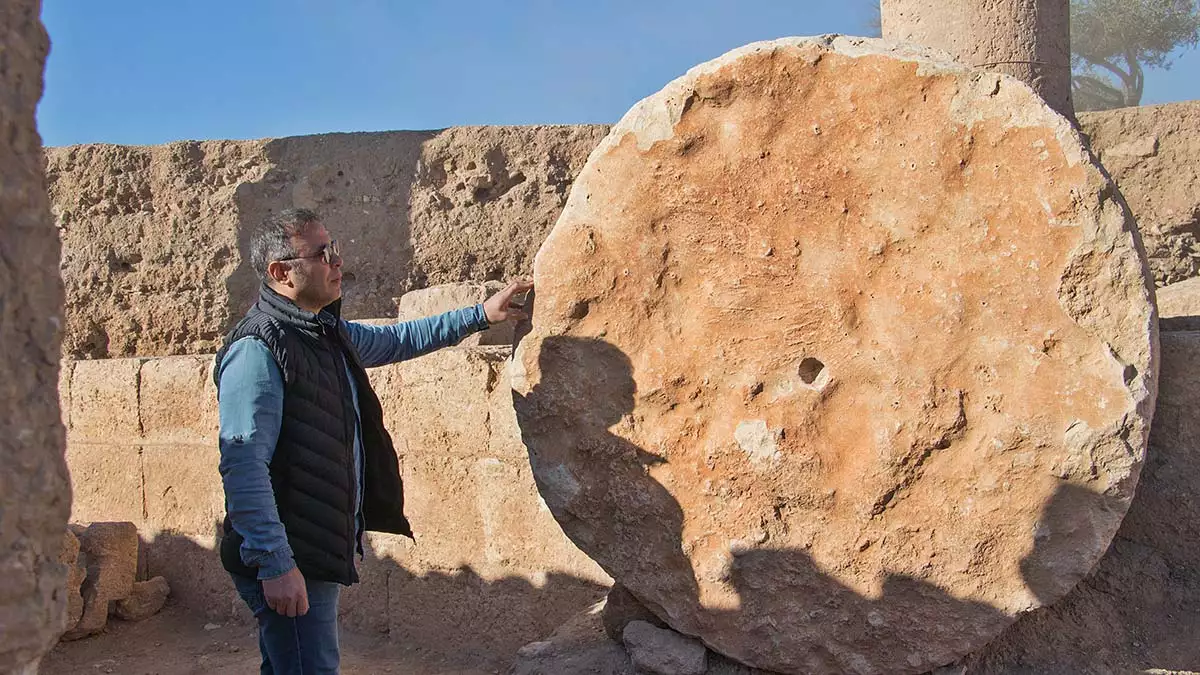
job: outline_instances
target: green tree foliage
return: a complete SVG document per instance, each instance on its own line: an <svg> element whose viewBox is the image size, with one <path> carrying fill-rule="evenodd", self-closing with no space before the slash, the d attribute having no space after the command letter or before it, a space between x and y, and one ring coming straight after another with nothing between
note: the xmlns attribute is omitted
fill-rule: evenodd
<svg viewBox="0 0 1200 675"><path fill-rule="evenodd" d="M1169 55L1179 47L1194 47L1200 39L1200 11L1195 0L1071 0L1071 42L1075 109L1082 111L1139 105L1142 97L1144 82L1143 68L1170 68Z"/></svg>

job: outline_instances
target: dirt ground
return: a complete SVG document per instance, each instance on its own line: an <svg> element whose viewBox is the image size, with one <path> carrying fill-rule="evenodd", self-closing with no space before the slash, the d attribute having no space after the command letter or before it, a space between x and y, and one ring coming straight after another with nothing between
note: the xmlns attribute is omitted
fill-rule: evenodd
<svg viewBox="0 0 1200 675"><path fill-rule="evenodd" d="M255 626L242 624L214 624L181 608L169 606L153 618L134 623L111 619L104 633L77 641L60 643L42 660L42 675L109 674L130 675L243 675L257 672L260 661ZM491 663L456 663L437 652L389 644L380 638L352 633L342 630L342 675L491 675L505 671L512 655L500 655Z"/></svg>

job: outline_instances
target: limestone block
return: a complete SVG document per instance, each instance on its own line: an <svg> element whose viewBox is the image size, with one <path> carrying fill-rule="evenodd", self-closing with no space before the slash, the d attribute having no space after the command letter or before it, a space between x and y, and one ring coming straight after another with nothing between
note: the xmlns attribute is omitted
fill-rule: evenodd
<svg viewBox="0 0 1200 675"><path fill-rule="evenodd" d="M446 312L480 304L493 294L505 287L504 283L493 281L486 282L463 282L439 285L411 291L396 299L398 320L402 322L433 316ZM464 347L486 345L512 345L513 322L503 322L485 331L468 336L458 345Z"/></svg>
<svg viewBox="0 0 1200 675"><path fill-rule="evenodd" d="M81 593L82 585L86 577L86 561L80 559L80 543L77 536L69 529L64 532L62 546L58 560L67 570L67 579L65 589L67 599L64 625L62 630L69 631L78 623L83 611L83 598Z"/></svg>
<svg viewBox="0 0 1200 675"><path fill-rule="evenodd" d="M224 493L219 469L220 453L216 441L203 445L149 445L142 448L145 497L145 523L153 531L165 530L192 535L212 535L217 531L224 517Z"/></svg>
<svg viewBox="0 0 1200 675"><path fill-rule="evenodd" d="M1160 327L1165 331L1191 331L1200 330L1200 278L1193 278L1163 287L1156 290L1158 308L1160 319Z"/></svg>
<svg viewBox="0 0 1200 675"><path fill-rule="evenodd" d="M143 435L147 443L199 444L206 443L216 445L219 426L215 385L212 379L213 357L205 355L201 356L166 357L146 360L141 368L140 379L140 416Z"/></svg>
<svg viewBox="0 0 1200 675"><path fill-rule="evenodd" d="M446 349L404 363L372 370L372 382L385 413L385 421L400 452L447 452L460 456L473 453L479 448L487 447L489 406L488 393L494 386L494 371L487 356L479 350L465 349Z"/></svg>
<svg viewBox="0 0 1200 675"><path fill-rule="evenodd" d="M925 672L980 648L1025 612L1058 600L1082 578L1106 550L1132 497L1146 445L1157 375L1157 337L1148 276L1128 211L1070 124L1011 78L967 72L910 47L850 38L828 37L752 44L691 71L630 111L592 155L534 265L538 293L531 332L519 345L513 377L516 410L540 492L569 538L674 628L747 665L783 672Z"/></svg>
<svg viewBox="0 0 1200 675"><path fill-rule="evenodd" d="M166 579L162 576L158 576L146 581L138 581L134 583L130 593L127 597L117 601L114 606L114 615L123 620L130 621L138 621L146 619L160 611L165 604L170 592L170 587Z"/></svg>
<svg viewBox="0 0 1200 675"><path fill-rule="evenodd" d="M88 526L79 536L81 550L87 561L87 575L82 592L84 604L82 614L77 624L62 637L68 641L97 633L106 625L111 603L126 598L132 592L137 569L138 539L136 525L128 522L96 522Z"/></svg>
<svg viewBox="0 0 1200 675"><path fill-rule="evenodd" d="M496 348L494 365L496 382L489 396L489 414L488 423L490 434L488 453L491 456L518 460L527 465L528 461L512 399L510 374L511 358L511 348Z"/></svg>
<svg viewBox="0 0 1200 675"><path fill-rule="evenodd" d="M72 445L80 443L128 444L136 443L141 434L138 403L138 381L143 359L114 359L75 362L71 382L71 426L68 432L68 439Z"/></svg>
<svg viewBox="0 0 1200 675"><path fill-rule="evenodd" d="M1200 275L1200 162L1195 161L1200 154L1200 102L1190 101L1164 105L1132 107L1100 112L1080 113L1079 121L1099 159L1115 181L1133 213L1144 241L1154 279L1160 287Z"/></svg>
<svg viewBox="0 0 1200 675"><path fill-rule="evenodd" d="M78 522L117 520L139 523L143 520L142 447L135 445L114 444L110 445L73 442L67 447L66 458L69 466L73 498L71 504L71 520Z"/></svg>
<svg viewBox="0 0 1200 675"><path fill-rule="evenodd" d="M603 626L605 634L611 639L618 642L622 641L625 627L635 621L642 621L660 628L665 628L666 624L649 610L621 584L614 583L607 594L602 613Z"/></svg>
<svg viewBox="0 0 1200 675"><path fill-rule="evenodd" d="M643 621L633 621L626 626L623 633L623 642L638 675L704 675L707 670L707 656L705 648L699 641L681 635L669 629L660 628Z"/></svg>

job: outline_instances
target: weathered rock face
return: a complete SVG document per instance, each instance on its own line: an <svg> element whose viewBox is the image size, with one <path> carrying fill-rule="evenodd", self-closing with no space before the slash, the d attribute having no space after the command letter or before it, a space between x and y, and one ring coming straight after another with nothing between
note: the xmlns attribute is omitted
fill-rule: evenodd
<svg viewBox="0 0 1200 675"><path fill-rule="evenodd" d="M1151 269L1158 286L1168 285L1200 274L1200 120L1200 101L1079 114L1079 121L1099 158L1116 182L1134 214L1145 243Z"/></svg>
<svg viewBox="0 0 1200 675"><path fill-rule="evenodd" d="M0 212L0 352L0 564L0 672L34 673L41 656L60 633L66 609L66 566L58 562L70 504L63 450L64 441L57 396L60 315L64 296L58 276L60 246L50 218L42 165L42 148L35 121L35 110L42 93L43 69L50 42L39 19L40 1L17 0L0 5Z"/></svg>
<svg viewBox="0 0 1200 675"><path fill-rule="evenodd" d="M183 142L151 147L90 145L47 150L49 190L62 235L67 296L66 355L77 359L214 352L223 334L252 302L258 283L242 253L252 228L271 212L290 207L314 208L341 243L346 256L344 313L348 319L391 315L391 298L430 284L499 279L529 273L530 258L560 212L572 179L607 129L599 126L545 126L537 127L466 127L434 132L334 134L263 141Z"/></svg>
<svg viewBox="0 0 1200 675"><path fill-rule="evenodd" d="M786 672L923 672L979 648L1024 612L1061 598L1101 557L1129 504L1144 453L1157 373L1155 324L1145 266L1127 210L1069 125L1021 84L1004 76L970 73L879 41L824 38L755 44L695 69L631 110L589 159L534 266L538 293L532 332L520 344L514 381L516 411L542 496L570 538L673 628L749 665Z"/></svg>

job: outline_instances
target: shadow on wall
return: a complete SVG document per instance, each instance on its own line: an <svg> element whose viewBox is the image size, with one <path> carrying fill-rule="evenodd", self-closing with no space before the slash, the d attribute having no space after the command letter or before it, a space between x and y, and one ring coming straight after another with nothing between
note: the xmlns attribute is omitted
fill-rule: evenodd
<svg viewBox="0 0 1200 675"><path fill-rule="evenodd" d="M394 296L435 284L506 279L530 272L534 255L559 215L573 180L592 150L607 132L607 126L459 127L439 130L336 134L268 140L262 148L270 168L262 179L238 185L235 197L239 245L244 252L250 231L270 213L299 206L317 211L345 254L343 278L345 318L375 318L395 315ZM257 291L257 279L244 260L225 282L229 304L225 309L234 322L241 316Z"/></svg>
<svg viewBox="0 0 1200 675"><path fill-rule="evenodd" d="M238 245L244 256L236 270L226 279L227 315L236 323L256 297L259 281L245 256L253 229L272 213L288 208L300 207L315 210L338 241L346 258L344 284L346 316L358 318L390 316L396 314L392 298L413 287L413 243L410 202L424 143L443 130L410 132L334 134L285 138L267 142L263 149L272 167L260 181L238 185L235 200L239 216Z"/></svg>
<svg viewBox="0 0 1200 675"><path fill-rule="evenodd" d="M865 597L822 571L803 549L755 549L733 554L725 579L740 600L738 609L701 611L696 578L687 556L681 554L683 513L676 499L644 469L647 465L664 461L607 430L633 409L635 388L629 357L606 341L553 336L542 343L539 355L542 380L528 395L513 394L523 429L553 430L525 440L541 492L567 534L613 576L636 592L637 587L663 589L686 614L701 613L701 622L759 638L754 641L765 650L779 644L780 630L799 636L808 649L758 652L799 672L830 673L875 669L881 672L896 668L896 662L858 662L854 654L913 654L908 671L919 672L951 663L959 655L983 647L980 636L996 635L1013 619L988 604L957 599L921 579L896 575L884 580L881 600ZM1064 483L1048 502L1039 521L1054 537L1053 551L1043 545L1051 538L1035 537L1034 549L1020 564L1029 591L1042 600L1059 597L1080 579L1063 570L1079 569L1071 542L1095 540L1093 525L1079 516L1092 510L1120 508L1109 497ZM560 398L578 395L584 386L596 407L567 428L557 407ZM589 483L566 490L555 482L553 467L560 467L562 481L575 482L563 467L573 461L604 465L607 470L589 472ZM1025 636L1031 643L1040 637L1046 648L1032 672L1067 672L1047 666L1064 663L1051 652L1059 645L1052 636ZM881 608L898 602L921 611L907 614L903 623L885 622ZM582 503L585 513L612 512L609 522L584 521L571 512ZM622 550L622 574L618 576L606 556ZM796 598L820 599L807 601L808 618L801 620L795 609ZM637 528L647 513L658 513L657 528ZM1155 475L1151 472L1138 494L1155 494ZM1106 661L1072 661L1080 673ZM685 626L678 618L673 622L679 630L700 632L700 626ZM630 513L603 505L638 504ZM792 622L776 626L770 617L792 616ZM1013 672L977 664L976 672ZM661 617L668 614L664 607L645 603ZM1155 619L1145 614L1137 618L1153 627ZM1200 465L1193 464L1193 480L1200 480ZM1192 617L1200 617L1200 606L1193 604ZM1043 609L1021 623L1034 622ZM560 495L575 492L569 503ZM1105 639L1103 630L1092 641ZM1136 584L1125 592L1139 592Z"/></svg>
<svg viewBox="0 0 1200 675"><path fill-rule="evenodd" d="M502 668L511 663L519 647L550 634L560 625L602 598L608 589L592 581L552 572L534 581L517 576L486 579L470 567L414 573L388 554L377 550L398 542L397 538L372 536L372 543L364 541L365 559L358 563L362 583L343 589L340 610L341 630L374 637L378 642L421 652L426 656L456 667ZM189 607L223 607L228 611L211 612L207 619L217 621L234 620L249 624L254 620L237 594L215 551L187 536L164 532L143 543L139 559L139 578L164 575L172 585L171 603ZM220 533L219 521L213 531Z"/></svg>

